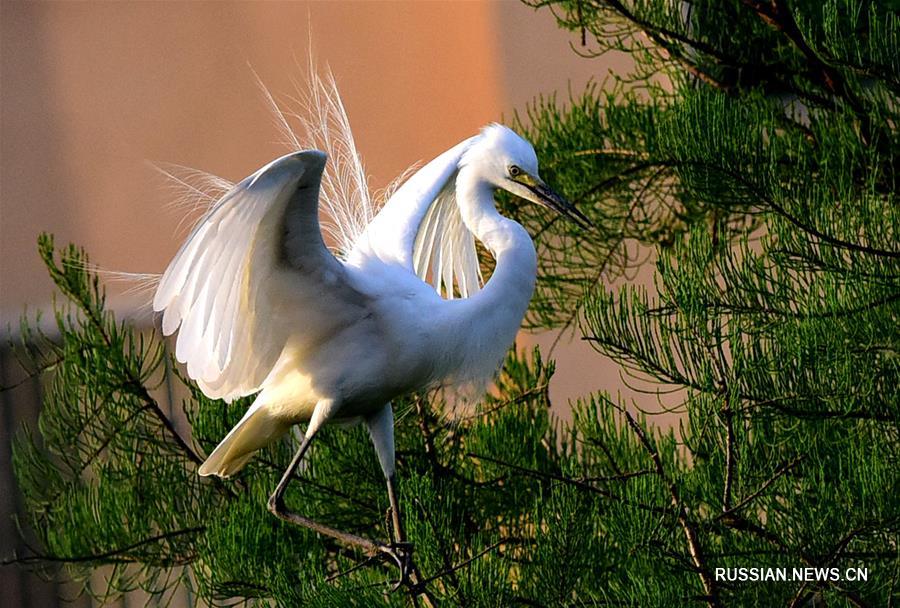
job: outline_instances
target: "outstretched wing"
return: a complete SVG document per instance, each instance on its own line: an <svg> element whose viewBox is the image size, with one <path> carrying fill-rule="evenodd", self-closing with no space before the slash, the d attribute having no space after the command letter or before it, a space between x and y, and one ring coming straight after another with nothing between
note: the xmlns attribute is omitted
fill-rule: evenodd
<svg viewBox="0 0 900 608"><path fill-rule="evenodd" d="M455 178L461 157L476 138L470 138L444 153L424 166L399 187L356 241L348 261L363 267L368 259L376 258L382 262L402 267L431 283L439 294L447 298L454 298L454 284L464 298L479 290L482 282L473 235L464 224L456 201Z"/></svg>
<svg viewBox="0 0 900 608"><path fill-rule="evenodd" d="M153 308L163 312L163 334L170 335L180 328L176 344L176 355L207 396L229 400L256 392L278 359L289 337L308 335L308 341L315 342L316 334L359 315L365 298L350 284L345 267L332 255L323 242L318 219L318 190L327 155L316 150L291 153L265 166L227 192L198 223L165 272L156 291Z"/></svg>

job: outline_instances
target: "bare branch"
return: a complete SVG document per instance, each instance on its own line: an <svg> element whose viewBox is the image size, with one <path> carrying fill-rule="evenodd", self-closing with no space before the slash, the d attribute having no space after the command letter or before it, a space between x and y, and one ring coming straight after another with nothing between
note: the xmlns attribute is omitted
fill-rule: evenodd
<svg viewBox="0 0 900 608"><path fill-rule="evenodd" d="M640 509L662 515L670 515L669 511L663 508L636 502L580 480L534 470L509 463L500 460L469 452L467 456L500 465L519 472L525 475L541 479L557 481L567 484L575 486L579 488L620 502Z"/></svg>
<svg viewBox="0 0 900 608"><path fill-rule="evenodd" d="M710 608L717 608L721 605L716 584L706 564L695 527L688 517L675 483L667 477L662 462L656 449L647 436L645 432L626 409L620 408L632 430L636 435L652 460L658 475L668 487L669 493L687 542L690 555L697 570L706 594L705 601Z"/></svg>
<svg viewBox="0 0 900 608"><path fill-rule="evenodd" d="M96 554L75 556L37 555L0 561L0 565L21 564L28 564L46 562L74 563L103 561L110 562L118 560L122 563L130 563L137 560L129 557L129 553L135 549L151 544L185 535L202 533L206 530L206 526L198 526L159 534L142 540L123 547ZM170 565L182 565L191 561L187 559L186 561L173 560Z"/></svg>
<svg viewBox="0 0 900 608"><path fill-rule="evenodd" d="M739 511L765 492L766 489L782 476L806 458L806 456L801 455L789 462L781 465L773 474L770 478L765 481L757 490L746 497L732 507L726 509L720 517L724 517Z"/></svg>

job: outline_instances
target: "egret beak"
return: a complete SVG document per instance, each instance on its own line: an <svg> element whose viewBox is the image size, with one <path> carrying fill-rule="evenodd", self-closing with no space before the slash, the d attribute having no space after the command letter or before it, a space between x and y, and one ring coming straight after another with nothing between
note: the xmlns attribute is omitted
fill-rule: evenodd
<svg viewBox="0 0 900 608"><path fill-rule="evenodd" d="M541 179L524 172L522 174L512 179L526 188L533 196L526 197L531 201L551 209L562 215L585 230L594 228L593 223L567 199L552 189Z"/></svg>

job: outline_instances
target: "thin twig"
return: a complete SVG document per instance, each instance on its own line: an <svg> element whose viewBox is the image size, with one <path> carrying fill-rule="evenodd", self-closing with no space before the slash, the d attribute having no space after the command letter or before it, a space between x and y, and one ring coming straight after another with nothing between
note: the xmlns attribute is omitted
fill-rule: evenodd
<svg viewBox="0 0 900 608"><path fill-rule="evenodd" d="M789 462L783 464L774 472L772 476L763 483L757 490L746 497L733 506L726 510L720 517L726 516L739 511L758 497L779 478L806 458L806 455L801 455Z"/></svg>
<svg viewBox="0 0 900 608"><path fill-rule="evenodd" d="M15 564L26 564L44 562L78 563L104 560L123 555L137 548L160 541L189 534L200 533L206 531L206 526L199 526L163 533L153 536L123 547L96 554L76 556L37 555L0 561L0 566Z"/></svg>
<svg viewBox="0 0 900 608"><path fill-rule="evenodd" d="M462 591L461 583L458 577L455 573L446 544L432 518L429 510L416 498L413 498L431 529L437 541L438 548L446 573L451 577L451 582L455 588L461 606L468 606L469 603ZM428 583L431 579L426 579L419 584L424 585Z"/></svg>
<svg viewBox="0 0 900 608"><path fill-rule="evenodd" d="M483 460L509 468L529 476L541 479L557 481L583 489L637 508L657 514L666 515L671 514L666 509L633 501L615 494L604 489L599 488L579 480L563 476L534 470L509 463L493 458L469 452L466 456Z"/></svg>
<svg viewBox="0 0 900 608"><path fill-rule="evenodd" d="M725 419L726 431L726 451L725 472L725 478L723 492L722 508L723 512L729 511L731 507L731 497L735 465L734 462L735 438L733 422L733 412L729 409L727 397L726 404L723 414Z"/></svg>
<svg viewBox="0 0 900 608"><path fill-rule="evenodd" d="M654 463L658 476L667 484L672 504L676 510L679 522L684 532L693 563L696 567L706 594L705 601L710 608L717 608L721 606L715 581L708 570L697 533L682 503L675 482L667 478L662 462L656 449L650 441L645 432L626 409L620 408L632 430L636 435Z"/></svg>
<svg viewBox="0 0 900 608"><path fill-rule="evenodd" d="M365 559L352 566L348 569L326 577L325 582L332 582L337 579L348 575L366 566L377 559L375 556L370 556Z"/></svg>
<svg viewBox="0 0 900 608"><path fill-rule="evenodd" d="M13 390L27 382L39 377L51 369L64 361L64 357L60 355L56 358L50 361L41 363L31 370L26 373L26 375L19 380L9 385L0 385L0 393ZM16 357L21 368L25 366L23 362L24 356L21 358ZM15 348L11 343L10 348Z"/></svg>
<svg viewBox="0 0 900 608"><path fill-rule="evenodd" d="M646 469L608 476L590 477L584 477L576 479L576 481L586 482L609 481L618 481L625 480L653 473L654 471Z"/></svg>
<svg viewBox="0 0 900 608"><path fill-rule="evenodd" d="M459 423L483 417L511 405L519 404L537 395L548 396L549 383L543 383L528 390L516 396L498 403L489 408L464 417L460 417L447 423ZM428 447L426 444L426 452Z"/></svg>
<svg viewBox="0 0 900 608"><path fill-rule="evenodd" d="M504 537L492 544L478 553L443 572L437 574L422 581L422 585L426 584L451 573L459 570L467 566L471 563L504 544L520 543L520 539L512 537Z"/></svg>

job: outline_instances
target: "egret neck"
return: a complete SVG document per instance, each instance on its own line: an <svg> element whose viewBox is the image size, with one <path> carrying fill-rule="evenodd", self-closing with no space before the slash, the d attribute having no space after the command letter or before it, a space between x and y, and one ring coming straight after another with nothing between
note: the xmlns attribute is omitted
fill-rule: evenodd
<svg viewBox="0 0 900 608"><path fill-rule="evenodd" d="M484 366L486 358L499 365L514 340L534 290L537 267L535 248L527 231L515 221L505 218L496 210L493 195L496 186L478 176L471 175L464 169L460 171L456 184L458 203L463 221L468 229L485 245L495 259L494 271L482 290L464 300L458 300L458 311L468 327L463 332L458 324L454 324L455 331L454 342L461 340L468 344L457 352L467 353L464 369L477 361Z"/></svg>

